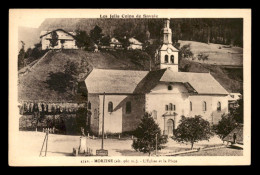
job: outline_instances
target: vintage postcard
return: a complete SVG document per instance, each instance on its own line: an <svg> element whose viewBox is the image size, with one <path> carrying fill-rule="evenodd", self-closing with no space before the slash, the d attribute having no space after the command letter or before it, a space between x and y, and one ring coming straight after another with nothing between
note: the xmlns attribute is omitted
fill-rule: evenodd
<svg viewBox="0 0 260 175"><path fill-rule="evenodd" d="M245 9L9 9L9 16L9 166L171 166L194 165L251 165L251 9Z"/></svg>

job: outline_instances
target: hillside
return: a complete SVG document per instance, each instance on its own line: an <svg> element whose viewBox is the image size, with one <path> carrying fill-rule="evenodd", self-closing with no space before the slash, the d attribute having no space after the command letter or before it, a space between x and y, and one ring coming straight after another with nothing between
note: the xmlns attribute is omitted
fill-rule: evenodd
<svg viewBox="0 0 260 175"><path fill-rule="evenodd" d="M87 52L80 50L64 50L62 51L49 51L46 55L39 59L33 62L29 65L19 71L19 83L18 88L19 96L18 96L20 100L33 100L58 101L79 101L78 97L74 95L69 92L63 93L59 93L55 91L49 89L47 84L45 82L50 72L56 73L59 72L64 72L64 65L69 61L74 63L78 63L85 72L81 72L79 79L85 76L87 72L91 70L94 66L95 68L112 69L122 69L141 70L145 69L142 66L132 62L125 57L120 58L112 55L108 53L100 53ZM85 65L80 64L85 61L88 63Z"/></svg>
<svg viewBox="0 0 260 175"><path fill-rule="evenodd" d="M211 43L208 44L200 42L192 41L185 41L179 40L178 42L180 43L180 47L184 46L182 45L190 44L191 51L193 52L194 56L195 56L201 53L208 55L209 55L209 60L205 60L204 62L197 59L194 60L190 59L188 59L197 62L202 62L206 64L226 65L229 65L242 66L243 62L243 48L239 47L224 48L227 46L221 44L217 44Z"/></svg>
<svg viewBox="0 0 260 175"><path fill-rule="evenodd" d="M79 50L65 50L61 51L50 51L44 56L40 59L36 60L26 67L19 71L19 83L18 87L19 97L20 100L36 100L54 102L78 102L85 99L71 92L61 93L49 89L46 83L47 78L50 72L64 72L64 65L69 61L74 63L78 63L84 72L81 72L78 78L81 79L93 68L113 69L146 70L149 70L149 61L147 60L140 63L136 62L137 61L130 58L129 52L120 51L120 52L115 51L110 53L111 52L100 52L96 53ZM243 86L242 80L243 76L241 71L235 72L237 73L232 72L231 74L221 67L221 66L197 63L185 59L180 61L179 67L180 71L187 72L210 72L216 79L227 91L232 92L242 92ZM88 64L81 64L85 61Z"/></svg>
<svg viewBox="0 0 260 175"><path fill-rule="evenodd" d="M213 77L229 92L239 92L243 94L243 69L226 69L221 66L199 63L192 61L184 59L180 62L179 66L179 70L183 72L196 72L203 73L210 72Z"/></svg>

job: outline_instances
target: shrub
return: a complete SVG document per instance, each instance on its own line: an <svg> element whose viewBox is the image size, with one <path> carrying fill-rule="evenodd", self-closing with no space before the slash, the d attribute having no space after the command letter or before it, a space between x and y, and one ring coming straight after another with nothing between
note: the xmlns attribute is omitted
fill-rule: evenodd
<svg viewBox="0 0 260 175"><path fill-rule="evenodd" d="M227 115L223 114L220 121L219 122L216 126L214 126L215 133L223 140L236 126L236 122L233 116L231 115Z"/></svg>

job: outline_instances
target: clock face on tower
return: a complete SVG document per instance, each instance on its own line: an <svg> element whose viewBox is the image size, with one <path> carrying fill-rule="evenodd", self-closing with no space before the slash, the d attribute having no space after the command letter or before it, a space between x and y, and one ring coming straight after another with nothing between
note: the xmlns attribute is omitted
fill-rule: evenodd
<svg viewBox="0 0 260 175"><path fill-rule="evenodd" d="M167 54L168 52L169 54L173 52L172 51L169 47L167 50Z"/></svg>

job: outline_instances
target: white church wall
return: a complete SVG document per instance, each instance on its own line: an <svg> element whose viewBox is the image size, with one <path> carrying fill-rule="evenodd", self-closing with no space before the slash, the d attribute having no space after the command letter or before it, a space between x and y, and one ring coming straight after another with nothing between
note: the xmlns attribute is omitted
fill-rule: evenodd
<svg viewBox="0 0 260 175"><path fill-rule="evenodd" d="M165 127L165 123L168 119L172 119L174 120L175 128L176 128L182 115L186 116L189 112L189 101L187 93L187 91L183 85L179 83L173 83L172 86L172 90L168 90L168 84L166 83L165 83L157 85L149 94L146 94L146 111L150 113L154 110L158 111L157 112L157 119L154 120L159 124L159 125L162 131L163 131ZM169 111L166 110L166 105L169 105L171 102L174 106L175 104L175 110ZM174 111L177 115L175 116L167 117L164 119L163 115L166 114L173 114Z"/></svg>
<svg viewBox="0 0 260 175"><path fill-rule="evenodd" d="M116 94L118 95L106 95L105 98L105 108L104 113L105 117L104 124L104 131L108 133L120 133L128 131L132 131L136 129L142 118L144 113L144 106L145 102L144 95L122 95ZM100 103L99 130L100 135L102 131L102 123L103 101L103 95L99 96ZM126 113L126 104L127 102L131 102L131 111L130 113ZM111 112L108 111L108 105L109 101L113 103L113 111Z"/></svg>
<svg viewBox="0 0 260 175"><path fill-rule="evenodd" d="M211 124L217 124L220 119L221 119L221 115L224 113L228 113L228 103L227 96L208 95L192 95L194 96L190 96L189 99L192 103L192 112L191 110L188 116L190 116L201 115L204 119L208 120ZM221 111L218 111L217 109L217 105L219 101L221 104ZM207 108L206 112L203 108L203 102L206 102Z"/></svg>
<svg viewBox="0 0 260 175"><path fill-rule="evenodd" d="M97 95L88 94L88 100L91 104L91 110L90 108L91 113L90 126L91 131L96 134L98 134L99 128L99 121L100 111L99 106L100 102L99 100L99 96Z"/></svg>
<svg viewBox="0 0 260 175"><path fill-rule="evenodd" d="M105 102L104 107L105 105L104 114L104 132L107 133L121 133L122 131L122 107L117 108L123 100L128 96L125 95L106 95L105 98ZM100 113L101 113L99 121L99 132L101 135L102 129L102 122L103 104L103 95L101 95L99 96L100 104ZM108 103L111 101L113 104L113 112L108 112Z"/></svg>

